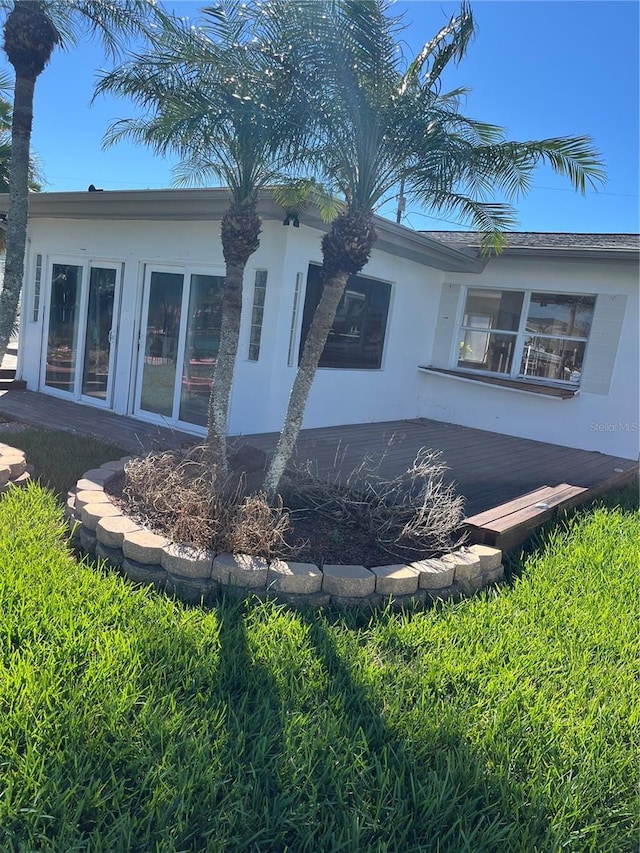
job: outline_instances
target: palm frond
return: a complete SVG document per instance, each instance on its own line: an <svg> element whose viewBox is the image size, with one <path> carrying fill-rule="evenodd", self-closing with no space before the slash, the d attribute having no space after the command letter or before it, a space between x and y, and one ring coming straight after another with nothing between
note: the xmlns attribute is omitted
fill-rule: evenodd
<svg viewBox="0 0 640 853"><path fill-rule="evenodd" d="M85 34L94 35L99 38L107 54L115 57L123 53L129 40L134 37L149 35L160 11L153 0L73 0L44 0L43 4L46 13L55 27L60 37L60 45L64 48L76 45Z"/></svg>

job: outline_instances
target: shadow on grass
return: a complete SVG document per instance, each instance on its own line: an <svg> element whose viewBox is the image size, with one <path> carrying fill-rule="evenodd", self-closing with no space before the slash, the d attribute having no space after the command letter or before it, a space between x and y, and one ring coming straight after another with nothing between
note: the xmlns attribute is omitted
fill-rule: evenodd
<svg viewBox="0 0 640 853"><path fill-rule="evenodd" d="M326 695L322 698L333 711L332 740L322 759L314 767L309 784L326 805L321 832L310 846L298 847L301 839L291 839L293 849L440 851L476 851L529 849L519 836L520 828L527 826L523 833L542 838L547 821L545 808L528 802L526 796L518 796L513 782L497 781L466 739L461 726L430 719L428 706L424 708L424 733L408 741L382 712L372 690L355 676L351 660L338 649L330 623L309 613L302 615L315 654L326 674ZM520 804L518 815L505 810L505 790L514 796L508 798ZM402 715L403 699L386 713ZM349 615L354 624L363 616Z"/></svg>

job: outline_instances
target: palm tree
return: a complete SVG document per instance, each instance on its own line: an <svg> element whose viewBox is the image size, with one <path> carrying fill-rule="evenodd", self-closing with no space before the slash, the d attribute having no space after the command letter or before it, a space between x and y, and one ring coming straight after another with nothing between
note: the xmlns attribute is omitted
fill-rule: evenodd
<svg viewBox="0 0 640 853"><path fill-rule="evenodd" d="M460 110L464 88L443 94L439 79L449 63L462 60L475 29L471 10L466 4L409 63L404 60L398 39L402 21L390 16L387 0L299 0L295 4L274 0L266 5L274 41L287 38L315 106L315 141L313 160L330 185L344 200L343 208L322 240L322 294L308 333L290 397L283 429L265 481L267 495L274 497L298 435L315 372L349 276L357 273L367 264L376 236L372 213L404 185L406 195L430 209L463 217L484 234L484 248L499 250L503 244L502 232L515 224L512 202L529 188L532 172L543 161L568 178L579 192L603 179L602 165L588 137L556 138L521 143L508 141L502 128L465 117ZM497 193L507 200L501 203L488 200Z"/></svg>
<svg viewBox="0 0 640 853"><path fill-rule="evenodd" d="M7 97L11 88L11 83L8 75L0 73L0 192L6 193L9 188L9 180L11 161L11 138L12 116L12 106ZM31 156L29 168L29 191L37 191L41 189L39 170L36 160ZM4 226L0 226L0 252L4 252L6 247L6 232Z"/></svg>
<svg viewBox="0 0 640 853"><path fill-rule="evenodd" d="M151 146L156 153L176 152L182 159L175 173L179 184L202 182L212 178L229 188L229 206L221 221L221 240L226 269L223 293L221 334L208 407L208 446L218 473L223 477L228 471L227 442L230 397L241 322L243 276L249 257L258 249L261 221L256 210L259 189L287 179L305 124L296 104L291 69L261 38L260 17L243 4L231 2L215 9L204 9L199 27L166 17L150 54L141 55L102 78L96 92L128 96L145 110L141 117L115 122L105 140L110 145L124 137Z"/></svg>
<svg viewBox="0 0 640 853"><path fill-rule="evenodd" d="M9 200L4 288L0 296L0 360L4 355L14 326L22 286L28 217L28 198L30 178L30 145L33 115L33 102L36 81L48 63L55 48L71 46L86 32L99 35L107 52L114 54L121 46L120 37L140 34L144 22L154 9L151 0L36 0L1 0L0 5L7 13L4 24L4 50L15 71L15 78L11 142L11 167L9 177Z"/></svg>

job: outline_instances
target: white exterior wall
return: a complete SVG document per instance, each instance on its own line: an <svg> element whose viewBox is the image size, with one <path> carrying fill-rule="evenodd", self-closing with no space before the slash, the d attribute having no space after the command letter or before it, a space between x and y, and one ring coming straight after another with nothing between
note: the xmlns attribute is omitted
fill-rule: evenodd
<svg viewBox="0 0 640 853"><path fill-rule="evenodd" d="M303 426L308 428L353 423L383 421L416 417L421 380L414 367L426 356L433 333L440 286L443 274L439 271L374 249L370 261L362 272L363 276L388 282L392 287L381 370L318 368L310 395ZM283 229L290 232L283 269L277 333L274 337L271 390L271 404L265 431L277 431L281 428L297 365L305 293L304 288L309 263L321 263L321 235L313 229L302 226L298 229ZM304 282L299 301L293 365L287 363L296 273L302 273Z"/></svg>
<svg viewBox="0 0 640 853"><path fill-rule="evenodd" d="M113 410L123 415L133 411L138 336L140 329L145 264L222 274L224 270L218 223L37 219L31 221L23 319L20 374L30 390L45 390L41 382L41 361L47 333L45 323L51 263L60 260L70 263L110 261L125 263L117 343ZM303 225L298 229L283 226L278 220L263 223L260 248L250 259L245 276L243 318L232 400L230 430L234 435L280 430L296 370L308 263L321 262L321 232ZM363 274L392 283L391 299L381 370L319 369L312 391L303 426L309 427L416 417L422 381L414 367L426 357L433 334L442 273L419 264L375 250ZM259 362L248 361L249 337L255 270L267 269L268 273ZM287 364L296 274L304 276L298 307L293 366ZM38 322L33 322L33 287L36 254L44 256ZM199 427L182 426L200 433Z"/></svg>
<svg viewBox="0 0 640 853"><path fill-rule="evenodd" d="M481 275L446 274L445 282L461 285L454 333L451 338L450 367L455 367L455 351L464 303L465 287L485 287L602 295L596 313L611 294L626 297L625 313L608 394L588 392L582 388L572 399L561 399L429 373L421 374L420 413L423 417L516 436L635 459L639 451L638 296L638 266L629 262L584 261L575 259L559 260L505 257L492 260ZM593 342L587 345L582 383L586 387L593 387L599 376L599 353Z"/></svg>
<svg viewBox="0 0 640 853"><path fill-rule="evenodd" d="M554 443L635 458L638 454L638 269L633 263L501 257L491 261L481 275L446 273L375 249L363 275L391 283L392 289L381 370L319 368L310 396L303 426L310 427L422 417ZM627 300L609 393L592 393L582 389L573 399L565 400L418 371L418 365L453 366L465 286L622 296ZM136 221L37 219L31 221L20 343L19 378L25 379L30 390L44 390L40 380L42 354L46 337L45 319L52 258L71 263L110 261L125 264L118 334L113 410L126 415L133 411L137 353L145 263L223 275L224 265L219 237L219 222L183 221ZM250 260L246 271L243 319L232 401L230 428L233 435L280 430L296 368L308 265L321 260L321 232L308 227L283 227L280 221L264 222L260 248ZM268 270L259 362L247 360L255 270ZM603 386L597 347L587 348L583 378L584 388ZM298 272L303 275L295 330L294 365L287 364L295 283ZM38 322L33 322L33 288L36 253L44 256ZM448 316L457 311L448 332L439 321L439 312L446 309ZM454 286L441 302L443 284ZM180 425L197 433L203 429Z"/></svg>

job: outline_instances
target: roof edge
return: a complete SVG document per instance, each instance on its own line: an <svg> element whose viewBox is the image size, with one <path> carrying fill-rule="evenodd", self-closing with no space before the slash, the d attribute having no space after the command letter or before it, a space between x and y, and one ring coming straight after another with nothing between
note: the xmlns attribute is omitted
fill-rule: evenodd
<svg viewBox="0 0 640 853"><path fill-rule="evenodd" d="M31 219L71 219L199 221L221 218L228 206L229 192L226 187L207 188L132 190L119 190L29 193L29 215ZM377 216L374 222L379 235L375 248L445 271L460 272L481 272L487 261L467 249L447 245L433 237ZM274 201L272 192L267 189L259 193L258 212L264 219L282 219L283 209ZM302 224L323 231L328 231L328 225L321 218L318 209L311 206L300 218ZM8 212L8 194L0 194L0 212Z"/></svg>

